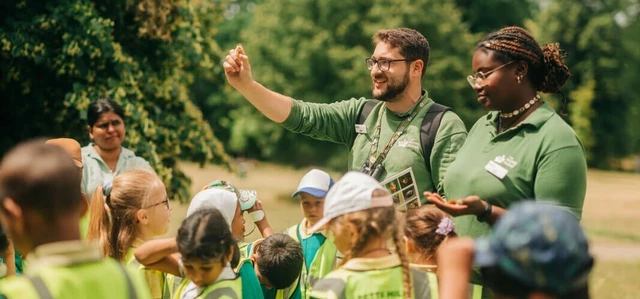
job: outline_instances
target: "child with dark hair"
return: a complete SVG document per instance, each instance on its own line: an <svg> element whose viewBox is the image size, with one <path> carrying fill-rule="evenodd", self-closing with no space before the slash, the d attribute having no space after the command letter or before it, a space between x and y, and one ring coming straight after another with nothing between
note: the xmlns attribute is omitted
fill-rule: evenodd
<svg viewBox="0 0 640 299"><path fill-rule="evenodd" d="M438 263L440 267L441 289L440 296L444 298L459 299L466 298L466 283L473 263L480 267L484 280L484 284L493 291L493 298L589 299L588 278L595 261L589 252L587 240L577 218L566 210L553 205L527 201L513 205L505 215L499 219L491 235L474 240L469 238L458 238L447 243L442 250L438 252Z"/></svg>
<svg viewBox="0 0 640 299"><path fill-rule="evenodd" d="M303 260L303 255L301 246L292 238L286 234L278 233L270 236L264 239L260 239L250 244L247 248L250 262L253 264L255 273L262 286L263 295L265 299L278 298L291 298L296 290L299 276L301 271Z"/></svg>
<svg viewBox="0 0 640 299"><path fill-rule="evenodd" d="M242 277L236 274L231 266L231 262L237 250L237 244L225 217L218 209L210 208L195 211L183 221L176 238L149 241L138 247L135 252L136 259L146 267L185 278L174 292L174 298L186 299L205 298L218 298L223 295L238 298L261 298L259 291L252 294L245 293L243 288Z"/></svg>

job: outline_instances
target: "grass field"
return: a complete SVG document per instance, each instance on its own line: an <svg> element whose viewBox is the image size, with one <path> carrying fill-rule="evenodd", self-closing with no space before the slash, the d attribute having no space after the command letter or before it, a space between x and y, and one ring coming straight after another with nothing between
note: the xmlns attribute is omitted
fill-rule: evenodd
<svg viewBox="0 0 640 299"><path fill-rule="evenodd" d="M586 230L591 243L591 249L596 258L596 265L591 277L591 292L593 298L610 298L623 299L639 298L640 286L636 280L640 275L640 175L634 174L599 171L588 172L588 185L582 223ZM297 170L283 166L266 163L251 166L246 177L239 178L220 167L212 166L201 168L194 164L184 163L179 166L193 179L192 191L194 195L204 185L213 179L227 179L240 188L255 189L263 203L270 222L275 231L280 231L302 220L299 204L290 198L290 193L294 191L301 177L308 169ZM186 212L186 205L174 204L170 234L174 235ZM246 239L251 240L259 236L255 232ZM247 223L247 231L252 230L252 225ZM334 178L338 178L339 174L333 173Z"/></svg>

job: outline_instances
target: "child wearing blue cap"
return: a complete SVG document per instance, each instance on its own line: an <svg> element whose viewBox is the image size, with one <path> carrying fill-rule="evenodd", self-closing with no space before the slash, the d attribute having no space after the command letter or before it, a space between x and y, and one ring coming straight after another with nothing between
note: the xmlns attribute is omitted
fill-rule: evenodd
<svg viewBox="0 0 640 299"><path fill-rule="evenodd" d="M300 243L303 250L304 260L301 274L298 283L298 289L287 298L308 298L307 293L311 287L318 279L322 278L335 268L337 250L333 240L327 238L324 229L314 233L308 233L308 229L317 223L323 216L324 203L327 193L334 183L329 174L321 170L313 169L303 176L296 191L291 196L300 198L300 204L304 217L300 223L289 228L284 232Z"/></svg>
<svg viewBox="0 0 640 299"><path fill-rule="evenodd" d="M528 201L512 205L505 215L499 219L490 235L474 240L467 238L459 238L447 243L443 249L438 252L439 275L441 280L440 296L444 298L466 298L466 282L469 278L472 262L480 267L484 280L484 285L493 291L495 299L505 298L584 299L589 298L588 285L588 277L595 262L588 249L588 243L577 218L569 212L556 206Z"/></svg>

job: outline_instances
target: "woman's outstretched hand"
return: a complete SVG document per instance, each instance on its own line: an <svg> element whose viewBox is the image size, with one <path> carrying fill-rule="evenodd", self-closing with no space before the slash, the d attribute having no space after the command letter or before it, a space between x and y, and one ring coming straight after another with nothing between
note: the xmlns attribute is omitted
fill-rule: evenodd
<svg viewBox="0 0 640 299"><path fill-rule="evenodd" d="M440 194L436 193L428 192L424 192L425 197L432 203L436 205L440 209L445 212L453 216L474 215L480 215L485 209L488 204L479 197L475 195L469 196L463 199L450 200L448 201L444 200Z"/></svg>

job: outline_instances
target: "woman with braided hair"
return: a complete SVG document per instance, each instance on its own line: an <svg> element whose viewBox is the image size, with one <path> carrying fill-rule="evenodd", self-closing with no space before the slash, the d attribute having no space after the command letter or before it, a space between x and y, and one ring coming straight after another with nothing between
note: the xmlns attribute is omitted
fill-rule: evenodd
<svg viewBox="0 0 640 299"><path fill-rule="evenodd" d="M506 27L488 35L477 45L472 62L474 74L466 78L478 96L478 102L486 109L491 111L476 122L447 172L443 181L446 200L434 193L425 193L426 197L441 209L455 217L456 232L462 236L476 237L488 234L493 223L514 203L525 200L551 200L581 218L586 186L586 161L583 146L573 130L550 105L541 100L539 93L561 93L564 106L566 101L560 89L570 75L569 69L563 61L563 53L558 44L548 44L541 47L529 32L519 27ZM476 270L471 283L482 284L480 273ZM491 295L484 290L483 297L488 299Z"/></svg>

